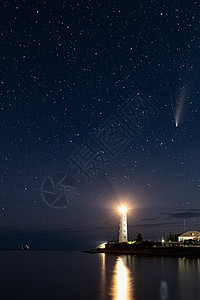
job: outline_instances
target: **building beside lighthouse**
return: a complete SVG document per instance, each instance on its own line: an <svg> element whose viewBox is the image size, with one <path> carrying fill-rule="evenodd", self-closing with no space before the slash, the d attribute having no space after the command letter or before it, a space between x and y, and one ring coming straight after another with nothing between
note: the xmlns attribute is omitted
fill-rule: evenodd
<svg viewBox="0 0 200 300"><path fill-rule="evenodd" d="M124 206L122 206L119 210L120 217L119 220L119 224L118 241L119 243L128 242L128 238L127 225L127 208Z"/></svg>

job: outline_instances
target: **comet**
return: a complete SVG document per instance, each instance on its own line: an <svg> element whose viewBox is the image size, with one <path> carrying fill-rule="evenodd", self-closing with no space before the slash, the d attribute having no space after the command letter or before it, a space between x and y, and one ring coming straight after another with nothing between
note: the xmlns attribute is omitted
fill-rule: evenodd
<svg viewBox="0 0 200 300"><path fill-rule="evenodd" d="M187 97L187 89L184 87L182 87L178 98L177 101L175 109L175 114L174 119L175 117L175 124L177 128L181 122L182 122L185 109L186 105Z"/></svg>

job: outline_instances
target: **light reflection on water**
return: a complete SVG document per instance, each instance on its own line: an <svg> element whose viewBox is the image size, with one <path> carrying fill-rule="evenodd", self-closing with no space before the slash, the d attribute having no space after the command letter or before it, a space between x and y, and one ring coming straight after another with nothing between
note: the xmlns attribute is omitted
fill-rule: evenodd
<svg viewBox="0 0 200 300"><path fill-rule="evenodd" d="M1 251L0 260L1 271L0 292L0 299L22 299L28 294L28 300L43 299L66 299L75 300L80 299L95 300L186 300L200 299L200 259L190 259L159 257L144 257L128 255L120 256L105 254L91 254L75 252L49 251L38 252L38 251L23 252L13 251L9 252Z"/></svg>
<svg viewBox="0 0 200 300"><path fill-rule="evenodd" d="M147 257L138 257L129 255L115 256L103 254L100 254L101 267L100 286L101 295L100 299L105 300L109 299L116 300L139 300L143 299L166 300L174 299L178 300L199 299L200 287L199 288L200 276L200 259L194 259Z"/></svg>
<svg viewBox="0 0 200 300"><path fill-rule="evenodd" d="M101 268L100 283L100 289L101 295L100 299L103 299L101 300L105 299L106 291L107 290L106 287L106 275L105 260L105 253L101 253L100 256L101 264Z"/></svg>
<svg viewBox="0 0 200 300"><path fill-rule="evenodd" d="M101 267L100 287L101 293L101 300L106 299L106 295L108 295L114 300L134 300L133 293L133 280L131 272L127 266L128 261L127 260L127 256L125 256L117 257L112 265L112 269L110 268L111 266L109 262L109 257L102 253L101 255L100 253ZM108 269L106 269L106 264L108 267Z"/></svg>
<svg viewBox="0 0 200 300"><path fill-rule="evenodd" d="M162 280L160 286L160 299L163 300L167 300L168 298L168 287L167 282Z"/></svg>
<svg viewBox="0 0 200 300"><path fill-rule="evenodd" d="M193 299L200 299L199 290L196 289L197 286L199 286L200 280L200 259L195 259L179 258L178 260L179 282L180 298L183 299L187 297L188 299L191 298L191 294L193 297Z"/></svg>
<svg viewBox="0 0 200 300"><path fill-rule="evenodd" d="M133 284L130 271L126 266L122 257L118 257L116 262L113 274L111 290L111 295L113 300L125 300L134 299L133 296Z"/></svg>

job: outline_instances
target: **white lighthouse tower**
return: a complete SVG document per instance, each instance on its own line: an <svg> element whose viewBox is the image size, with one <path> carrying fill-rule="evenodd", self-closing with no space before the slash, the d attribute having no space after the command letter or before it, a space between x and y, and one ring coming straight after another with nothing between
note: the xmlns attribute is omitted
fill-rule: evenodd
<svg viewBox="0 0 200 300"><path fill-rule="evenodd" d="M120 215L119 228L119 234L118 241L119 243L128 242L127 224L127 208L124 206L122 206L119 210Z"/></svg>

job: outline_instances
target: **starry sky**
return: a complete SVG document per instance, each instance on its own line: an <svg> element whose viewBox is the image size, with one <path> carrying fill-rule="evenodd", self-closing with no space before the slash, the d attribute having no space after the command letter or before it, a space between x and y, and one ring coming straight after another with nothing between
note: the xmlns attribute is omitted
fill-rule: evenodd
<svg viewBox="0 0 200 300"><path fill-rule="evenodd" d="M182 233L184 229L200 230L200 174L199 170L200 160L200 102L200 4L196 1L110 1L20 0L0 2L0 110L1 130L0 221L1 248L16 248L24 243L28 243L34 248L46 248L65 249L95 245L104 240L113 240L117 238L118 208L123 202L128 208L129 238L133 239L140 231L145 238L159 239L170 231ZM75 197L65 195L61 202L49 203L51 199L45 200L43 191L56 188L49 197L64 194L64 186L48 186L50 178L64 178L65 173L67 177L67 192L71 186L76 193ZM121 111L131 103L134 107L132 115L139 111L143 113L131 123L128 114ZM108 148L101 142L107 135L111 140ZM118 130L114 138L107 132ZM92 161L97 158L94 171Z"/></svg>

